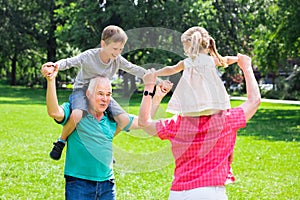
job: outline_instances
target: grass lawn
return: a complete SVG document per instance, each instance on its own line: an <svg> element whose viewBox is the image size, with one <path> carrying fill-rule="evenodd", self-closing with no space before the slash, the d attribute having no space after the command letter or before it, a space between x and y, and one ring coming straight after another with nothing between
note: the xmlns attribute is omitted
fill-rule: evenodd
<svg viewBox="0 0 300 200"><path fill-rule="evenodd" d="M0 149L0 172L1 176L0 183L0 199L64 199L64 181L63 174L65 150L61 160L57 161L51 160L48 154L52 147L52 142L56 140L63 128L48 117L45 104L45 91L41 89L29 89L21 87L15 87L11 88L0 84ZM262 103L257 114L248 123L247 128L239 130L235 151L235 156L233 166L236 182L227 186L228 199L243 200L261 200L280 199L293 200L300 199L300 106L293 105ZM167 199L172 179L174 166L169 143L150 137L141 131L132 131L128 133L123 132L114 139L114 154L116 159L115 172L117 187L117 199L124 200L160 200ZM123 99L118 99L128 112L137 114L139 106L139 98L129 100ZM58 95L61 102L68 99L70 91L61 90ZM171 116L164 112L167 103L163 103L157 115L161 117ZM240 105L241 101L232 101L232 106Z"/></svg>

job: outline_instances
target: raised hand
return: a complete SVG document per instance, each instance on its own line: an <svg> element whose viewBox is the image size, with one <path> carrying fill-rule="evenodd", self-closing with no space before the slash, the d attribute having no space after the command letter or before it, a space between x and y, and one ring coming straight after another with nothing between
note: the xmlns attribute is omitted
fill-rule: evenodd
<svg viewBox="0 0 300 200"><path fill-rule="evenodd" d="M250 69L252 70L251 62L251 58L249 56L241 54L238 54L238 66L243 70Z"/></svg>
<svg viewBox="0 0 300 200"><path fill-rule="evenodd" d="M156 69L151 68L153 69L148 69L143 77L144 84L145 86L150 85L155 85L156 83L156 77L157 77L155 73L154 74L155 70Z"/></svg>
<svg viewBox="0 0 300 200"><path fill-rule="evenodd" d="M51 80L52 79L56 77L58 72L58 65L52 62L46 62L48 63L43 64L41 70L42 75L47 79Z"/></svg>
<svg viewBox="0 0 300 200"><path fill-rule="evenodd" d="M173 83L168 80L163 80L157 85L157 89L159 87L161 91L161 92L166 94L172 89L173 85Z"/></svg>

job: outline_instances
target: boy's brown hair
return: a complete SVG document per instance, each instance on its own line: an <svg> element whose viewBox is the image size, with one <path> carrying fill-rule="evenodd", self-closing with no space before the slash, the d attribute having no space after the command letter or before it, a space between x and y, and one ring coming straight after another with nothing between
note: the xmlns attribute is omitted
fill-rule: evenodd
<svg viewBox="0 0 300 200"><path fill-rule="evenodd" d="M102 40L107 44L109 44L113 42L120 42L125 44L128 38L126 34L123 29L117 26L113 25L110 25L105 28L104 29L102 33L101 40Z"/></svg>

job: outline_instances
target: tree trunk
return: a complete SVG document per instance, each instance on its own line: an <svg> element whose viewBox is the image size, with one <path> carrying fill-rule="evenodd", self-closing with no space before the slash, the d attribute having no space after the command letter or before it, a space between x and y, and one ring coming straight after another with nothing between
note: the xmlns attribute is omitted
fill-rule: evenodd
<svg viewBox="0 0 300 200"><path fill-rule="evenodd" d="M136 91L137 88L135 80L135 76L130 74L130 78L129 76L130 80L130 93L132 93L132 92Z"/></svg>
<svg viewBox="0 0 300 200"><path fill-rule="evenodd" d="M50 61L55 62L56 60L56 49L57 45L56 43L55 32L56 28L57 28L55 19L54 18L55 2L52 0L51 1L49 9L50 26L49 33L47 41L47 61ZM45 89L47 88L47 84L45 80L43 82L43 88ZM56 78L56 85L58 80Z"/></svg>
<svg viewBox="0 0 300 200"><path fill-rule="evenodd" d="M55 6L53 1L51 1L51 5L49 9L50 17L50 25L49 36L47 42L47 57L48 61L56 62L56 39L54 35L56 28L57 28L56 23L54 17L54 12Z"/></svg>
<svg viewBox="0 0 300 200"><path fill-rule="evenodd" d="M129 80L129 75L131 75L126 72L124 72L123 75L123 85L124 83L123 88L123 92L124 90L123 96L125 97L129 97L130 94L128 82Z"/></svg>
<svg viewBox="0 0 300 200"><path fill-rule="evenodd" d="M16 70L17 60L17 56L15 53L12 59L11 58L12 64L11 79L11 85L15 86L17 84L16 81Z"/></svg>

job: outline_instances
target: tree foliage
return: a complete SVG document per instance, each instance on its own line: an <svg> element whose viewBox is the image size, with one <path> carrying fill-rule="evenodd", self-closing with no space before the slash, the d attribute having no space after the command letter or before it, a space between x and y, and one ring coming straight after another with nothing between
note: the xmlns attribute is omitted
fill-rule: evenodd
<svg viewBox="0 0 300 200"><path fill-rule="evenodd" d="M1 5L0 20L1 18L0 36L1 40L0 45L1 52L0 54L2 62L1 67L1 76L6 76L10 81L10 85L25 84L32 81L37 81L38 75L36 64L39 63L43 56L41 52L45 51L46 46L45 42L47 39L45 32L45 25L48 18L47 9L48 5L48 1L38 0L1 0Z"/></svg>
<svg viewBox="0 0 300 200"><path fill-rule="evenodd" d="M234 55L240 52L253 56L253 63L264 76L270 73L278 74L282 71L292 72L295 65L299 65L300 20L300 2L293 0L201 0L194 1L172 0L105 0L22 0L0 0L1 4L0 11L0 35L1 41L0 46L1 50L0 57L0 78L9 80L12 85L29 83L40 84L41 79L39 72L42 62L53 61L78 54L81 51L99 46L102 29L110 24L121 26L125 31L135 30L139 28L152 27L152 33L158 28L162 35L168 34L168 30L172 30L179 34L159 38L157 44L161 46L167 44L166 41L174 44L173 46L181 48L179 35L188 28L194 26L204 26L216 40L218 51L223 55ZM182 59L180 50L168 50L143 46L143 48L126 51L124 56L136 63L146 67L150 63L159 63L163 65L173 64ZM130 36L126 48L142 43L146 44L150 43L147 33L142 32L138 39ZM238 68L233 67L226 70L225 77L229 77L238 72ZM70 76L75 76L75 72L69 72Z"/></svg>

